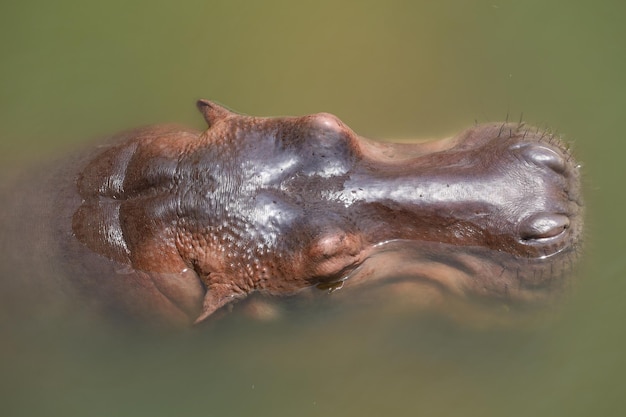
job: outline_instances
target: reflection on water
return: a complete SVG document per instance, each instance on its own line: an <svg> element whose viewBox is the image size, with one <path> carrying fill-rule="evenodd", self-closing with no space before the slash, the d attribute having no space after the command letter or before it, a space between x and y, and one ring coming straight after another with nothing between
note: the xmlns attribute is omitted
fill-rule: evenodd
<svg viewBox="0 0 626 417"><path fill-rule="evenodd" d="M329 310L301 309L291 311L289 317L263 324L235 314L205 328L191 331L159 331L73 319L63 322L21 323L10 328L11 344L3 346L3 356L13 358L4 365L3 376L11 375L10 391L18 393L2 406L23 410L24 415L65 413L69 410L95 410L89 415L109 415L139 408L141 412L166 415L182 410L200 415L242 415L259 411L311 415L322 413L350 415L385 412L390 406L432 412L460 413L468 407L478 410L495 407L505 413L508 406L531 413L536 406L511 393L525 391L525 396L539 394L541 385L548 390L556 381L534 381L536 372L544 373L554 358L554 323L533 326L532 330L516 328L464 326L437 315L383 315L375 308L365 311L344 311L336 307ZM501 389L503 374L511 392L507 397L494 397L493 393Z"/></svg>
<svg viewBox="0 0 626 417"><path fill-rule="evenodd" d="M584 165L589 216L585 260L571 295L545 314L508 322L510 311L495 309L496 324L483 324L464 312L450 316L428 312L398 313L379 305L354 309L328 304L287 307L284 318L260 323L236 312L209 326L196 330L148 329L50 309L34 315L26 295L3 293L0 320L0 414L9 416L60 415L381 415L620 415L625 405L622 380L624 372L626 265L623 261L624 224L619 207L623 207L624 145L620 123L624 107L626 61L619 40L625 38L622 5L557 1L451 2L387 2L367 5L322 1L311 7L264 2L262 6L239 1L135 4L102 2L85 9L67 1L1 5L0 128L2 163L14 167L19 161L40 159L69 144L141 124L172 121L201 126L190 106L199 97L212 98L252 114L300 114L324 111L336 113L351 127L369 137L445 136L473 123L522 113L534 124L544 123L563 132ZM3 279L22 278L5 252L1 258ZM29 253L17 253L18 258L29 261Z"/></svg>

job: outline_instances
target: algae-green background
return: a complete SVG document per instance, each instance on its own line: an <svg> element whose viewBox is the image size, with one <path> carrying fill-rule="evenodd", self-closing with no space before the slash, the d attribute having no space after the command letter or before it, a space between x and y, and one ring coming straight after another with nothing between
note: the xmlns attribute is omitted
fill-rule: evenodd
<svg viewBox="0 0 626 417"><path fill-rule="evenodd" d="M389 320L373 311L335 316L327 314L263 324L229 318L205 334L131 334L107 328L76 332L66 323L30 328L26 322L0 336L0 414L8 416L276 415L333 415L618 416L626 407L626 326L626 273L624 205L624 112L626 108L626 30L623 1L509 0L471 1L317 1L313 2L247 1L59 1L4 2L0 7L0 163L12 169L132 126L173 121L201 128L203 124L192 103L199 97L214 99L244 113L259 115L296 115L321 111L333 112L361 135L375 138L444 137L478 121L525 118L529 123L561 131L583 165L588 221L585 256L578 284L557 319L525 329L470 328L434 318Z"/></svg>

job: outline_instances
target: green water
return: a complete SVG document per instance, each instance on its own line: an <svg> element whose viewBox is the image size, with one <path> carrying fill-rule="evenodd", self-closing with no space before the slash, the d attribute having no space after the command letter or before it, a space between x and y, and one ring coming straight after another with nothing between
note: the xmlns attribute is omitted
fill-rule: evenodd
<svg viewBox="0 0 626 417"><path fill-rule="evenodd" d="M310 415L553 416L621 416L626 405L624 376L626 267L623 181L626 173L623 155L626 146L620 126L626 106L626 26L622 23L626 7L618 1L591 2L546 0L512 1L263 2L227 1L77 2L6 2L0 6L0 162L11 169L65 152L81 143L130 127L151 123L176 122L202 128L193 100L208 97L246 113L261 115L301 114L322 111L335 113L360 134L373 138L444 137L478 121L525 118L531 124L557 129L570 142L583 165L588 213L586 249L579 279L570 298L564 301L555 318L533 325L501 327L468 325L433 316L388 316L373 308L363 312L309 311L271 323L257 323L234 315L201 332L166 333L90 326L88 319L32 325L19 319L0 335L0 414L8 416L144 416Z"/></svg>

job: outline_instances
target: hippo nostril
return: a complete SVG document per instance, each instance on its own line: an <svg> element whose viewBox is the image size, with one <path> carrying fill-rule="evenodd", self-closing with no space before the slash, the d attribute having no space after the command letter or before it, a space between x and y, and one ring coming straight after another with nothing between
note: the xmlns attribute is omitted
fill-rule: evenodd
<svg viewBox="0 0 626 417"><path fill-rule="evenodd" d="M522 154L526 160L537 165L543 165L548 167L558 173L564 173L566 168L566 162L563 156L554 150L545 146L538 144L534 144L523 147Z"/></svg>
<svg viewBox="0 0 626 417"><path fill-rule="evenodd" d="M568 217L562 214L546 213L538 213L527 218L520 226L520 235L523 240L537 239L554 237L560 234L569 227L570 222Z"/></svg>

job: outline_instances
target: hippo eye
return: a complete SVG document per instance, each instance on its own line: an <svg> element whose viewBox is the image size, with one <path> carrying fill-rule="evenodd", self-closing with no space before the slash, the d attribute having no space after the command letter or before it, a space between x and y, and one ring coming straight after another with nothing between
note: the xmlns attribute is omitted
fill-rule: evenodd
<svg viewBox="0 0 626 417"><path fill-rule="evenodd" d="M349 171L353 165L356 158L358 149L356 135L335 116L324 113L302 117L296 122L299 127L292 132L293 136L285 138L288 145L299 157L301 164L301 173L308 176L319 176L327 178L333 176L343 175Z"/></svg>
<svg viewBox="0 0 626 417"><path fill-rule="evenodd" d="M302 122L307 143L312 145L320 151L326 150L351 153L356 149L356 136L353 131L334 115L326 113L320 113L304 117Z"/></svg>

